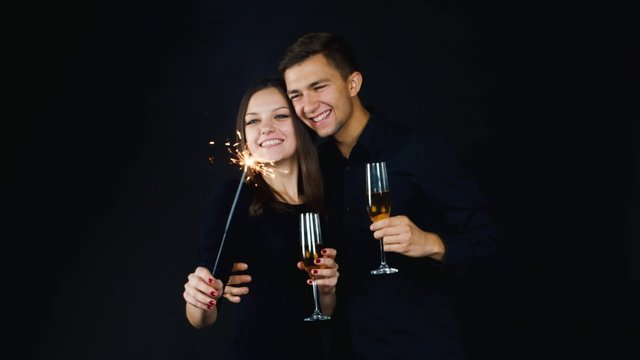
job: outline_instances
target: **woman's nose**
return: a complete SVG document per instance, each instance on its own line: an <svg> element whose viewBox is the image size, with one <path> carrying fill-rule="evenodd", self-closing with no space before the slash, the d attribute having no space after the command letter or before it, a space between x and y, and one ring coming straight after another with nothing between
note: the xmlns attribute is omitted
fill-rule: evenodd
<svg viewBox="0 0 640 360"><path fill-rule="evenodd" d="M262 135L267 134L273 131L273 124L269 121L264 121L260 129L260 134Z"/></svg>

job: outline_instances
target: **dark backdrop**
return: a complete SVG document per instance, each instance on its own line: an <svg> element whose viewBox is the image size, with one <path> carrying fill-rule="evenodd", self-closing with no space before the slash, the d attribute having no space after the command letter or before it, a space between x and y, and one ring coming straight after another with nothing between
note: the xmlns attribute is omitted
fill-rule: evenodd
<svg viewBox="0 0 640 360"><path fill-rule="evenodd" d="M346 1L275 2L219 1L152 2L135 1L30 3L7 7L4 51L6 104L3 120L2 181L2 320L11 359L213 359L216 344L227 338L226 325L197 331L185 322L182 292L187 273L192 272L199 226L208 197L220 180L240 176L239 169L229 164L223 141L234 136L232 126L242 91L254 78L273 73L279 57L289 43L307 31L335 31L345 36L357 47L364 76L363 101L377 104L397 122L436 132L455 144L492 204L496 220L509 242L505 311L514 358L545 358L554 354L577 355L598 354L613 358L636 351L630 340L638 340L639 273L638 122L638 31L632 10L614 2L603 3L544 1L530 3L493 1L367 2L356 5Z"/></svg>

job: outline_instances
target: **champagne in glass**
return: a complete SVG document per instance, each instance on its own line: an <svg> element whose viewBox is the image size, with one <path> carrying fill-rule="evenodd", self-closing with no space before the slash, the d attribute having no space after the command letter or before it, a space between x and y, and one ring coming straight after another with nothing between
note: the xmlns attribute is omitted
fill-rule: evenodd
<svg viewBox="0 0 640 360"><path fill-rule="evenodd" d="M366 163L366 181L367 211L372 222L381 220L390 216L389 186L385 162ZM390 274L398 272L398 270L389 266L386 262L383 239L380 239L380 249L381 261L379 267L370 273L376 275L383 274Z"/></svg>
<svg viewBox="0 0 640 360"><path fill-rule="evenodd" d="M306 321L329 320L330 316L324 315L320 312L319 308L318 291L315 277L312 273L312 270L321 268L321 266L314 263L315 259L321 257L320 252L322 248L322 242L319 217L318 213L302 213L300 216L300 240L301 244L302 260L304 267L312 281L315 310L310 316L304 319Z"/></svg>

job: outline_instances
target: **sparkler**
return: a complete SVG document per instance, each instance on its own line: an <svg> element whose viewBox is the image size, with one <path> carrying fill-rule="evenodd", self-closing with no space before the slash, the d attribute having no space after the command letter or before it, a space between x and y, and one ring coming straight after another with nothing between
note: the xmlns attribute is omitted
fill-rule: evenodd
<svg viewBox="0 0 640 360"><path fill-rule="evenodd" d="M259 173L267 176L274 177L273 168L272 169L273 163L264 163L252 157L248 150L244 148L241 152L238 148L239 143L233 143L234 150L229 149L231 145L229 142L225 143L228 151L235 157L231 157L231 163L240 165L244 170L240 179L230 211L228 215L222 238L215 261L214 265L211 272L214 276L217 267L230 223L233 216L239 195L248 172L251 174L255 173ZM245 180L250 181L251 176L250 174ZM241 138L241 133L237 133L238 138Z"/></svg>

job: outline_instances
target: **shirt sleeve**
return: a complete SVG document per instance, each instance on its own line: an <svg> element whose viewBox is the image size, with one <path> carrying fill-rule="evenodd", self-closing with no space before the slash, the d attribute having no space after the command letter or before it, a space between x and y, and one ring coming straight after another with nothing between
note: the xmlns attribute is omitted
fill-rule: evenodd
<svg viewBox="0 0 640 360"><path fill-rule="evenodd" d="M426 166L416 166L416 172L419 185L431 200L437 211L442 215L441 219L443 223L436 232L444 242L445 248L445 256L441 265L443 270L461 274L471 266L481 263L491 258L496 251L497 239L497 231L489 215L487 201L475 182L464 168L462 162L451 145L442 139L432 137L425 141L421 141L416 154Z"/></svg>

